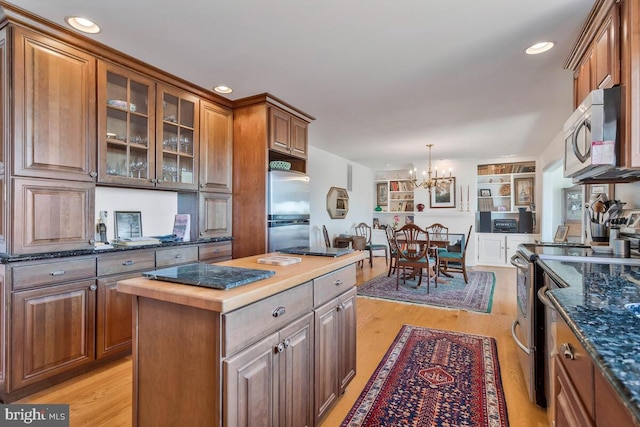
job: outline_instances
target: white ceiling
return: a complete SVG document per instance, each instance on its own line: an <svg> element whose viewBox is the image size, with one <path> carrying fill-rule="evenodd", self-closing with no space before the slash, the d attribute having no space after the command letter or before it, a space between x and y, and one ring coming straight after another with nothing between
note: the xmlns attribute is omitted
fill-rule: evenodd
<svg viewBox="0 0 640 427"><path fill-rule="evenodd" d="M163 0L120 0L98 1L76 0L13 0L16 5L64 26L64 16L77 15L91 18L103 28L101 33L89 37L206 88L222 83L233 88L232 99L268 92L317 118L310 126L310 144L375 169L400 169L411 163L423 166L428 155L424 144L433 143L433 162L442 159L491 159L507 155L538 155L558 133L572 109L572 76L562 66L595 0L396 0L262 0L189 0L182 2ZM557 46L545 54L530 56L523 52L530 44L548 39Z"/></svg>

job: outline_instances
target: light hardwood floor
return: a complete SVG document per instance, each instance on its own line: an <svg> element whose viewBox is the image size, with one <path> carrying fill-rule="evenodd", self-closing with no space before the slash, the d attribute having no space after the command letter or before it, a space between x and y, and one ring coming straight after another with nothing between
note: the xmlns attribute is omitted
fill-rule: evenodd
<svg viewBox="0 0 640 427"><path fill-rule="evenodd" d="M359 297L357 301L357 375L332 410L322 422L320 427L335 427L341 423L403 324L457 331L494 337L497 341L498 353L510 424L515 427L542 427L548 425L545 410L529 402L517 356L518 350L510 335L510 326L515 317L516 303L515 270L508 268L495 268L477 267L476 270L492 271L496 273L496 283L491 314L432 308L424 306L391 302ZM131 407L131 357L114 363L25 398L15 403L70 403L70 426L130 426L132 418ZM384 258L376 257L372 269L366 263L363 269L358 268L358 285L386 271Z"/></svg>

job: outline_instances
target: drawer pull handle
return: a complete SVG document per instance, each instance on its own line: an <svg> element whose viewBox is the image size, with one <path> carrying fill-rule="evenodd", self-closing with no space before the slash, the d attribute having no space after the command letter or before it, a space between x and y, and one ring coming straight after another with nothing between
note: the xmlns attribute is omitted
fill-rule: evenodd
<svg viewBox="0 0 640 427"><path fill-rule="evenodd" d="M565 359L574 360L575 356L572 349L571 350L571 345L568 343L562 343L560 347L561 351L562 352Z"/></svg>
<svg viewBox="0 0 640 427"><path fill-rule="evenodd" d="M334 285L337 286L341 286L343 283L344 282L340 279L338 279L334 281Z"/></svg>
<svg viewBox="0 0 640 427"><path fill-rule="evenodd" d="M286 311L285 307L281 306L273 310L272 315L272 316L276 318L284 315Z"/></svg>
<svg viewBox="0 0 640 427"><path fill-rule="evenodd" d="M54 271L50 273L50 275L55 277L56 276L61 276L65 274L65 271L63 270L57 270L59 271Z"/></svg>
<svg viewBox="0 0 640 427"><path fill-rule="evenodd" d="M183 257L183 255L181 254L176 254L175 257L175 259L179 259Z"/></svg>
<svg viewBox="0 0 640 427"><path fill-rule="evenodd" d="M135 261L133 260L128 260L126 261L121 265L126 266L130 266L135 264Z"/></svg>

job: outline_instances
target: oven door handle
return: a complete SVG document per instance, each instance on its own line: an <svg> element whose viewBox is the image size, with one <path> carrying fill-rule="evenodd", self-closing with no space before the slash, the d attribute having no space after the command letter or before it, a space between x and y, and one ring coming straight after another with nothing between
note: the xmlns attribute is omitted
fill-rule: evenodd
<svg viewBox="0 0 640 427"><path fill-rule="evenodd" d="M530 355L530 349L521 343L516 334L516 328L519 324L519 320L517 319L512 323L511 332L512 336L514 340L518 347L528 355Z"/></svg>
<svg viewBox="0 0 640 427"><path fill-rule="evenodd" d="M523 261L521 257L516 254L511 257L510 262L511 264L520 269L525 270L525 271L529 269L529 264Z"/></svg>
<svg viewBox="0 0 640 427"><path fill-rule="evenodd" d="M548 292L549 285L544 286L538 290L537 295L538 299L547 307L555 311L556 311L556 308L546 295L547 290Z"/></svg>

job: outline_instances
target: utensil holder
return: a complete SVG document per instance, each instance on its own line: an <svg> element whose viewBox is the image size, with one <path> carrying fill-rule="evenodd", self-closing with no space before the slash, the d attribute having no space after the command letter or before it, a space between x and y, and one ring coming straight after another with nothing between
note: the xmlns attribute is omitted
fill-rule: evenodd
<svg viewBox="0 0 640 427"><path fill-rule="evenodd" d="M595 223L591 222L590 224L591 228L591 237L594 242L609 242L609 227L604 224Z"/></svg>

